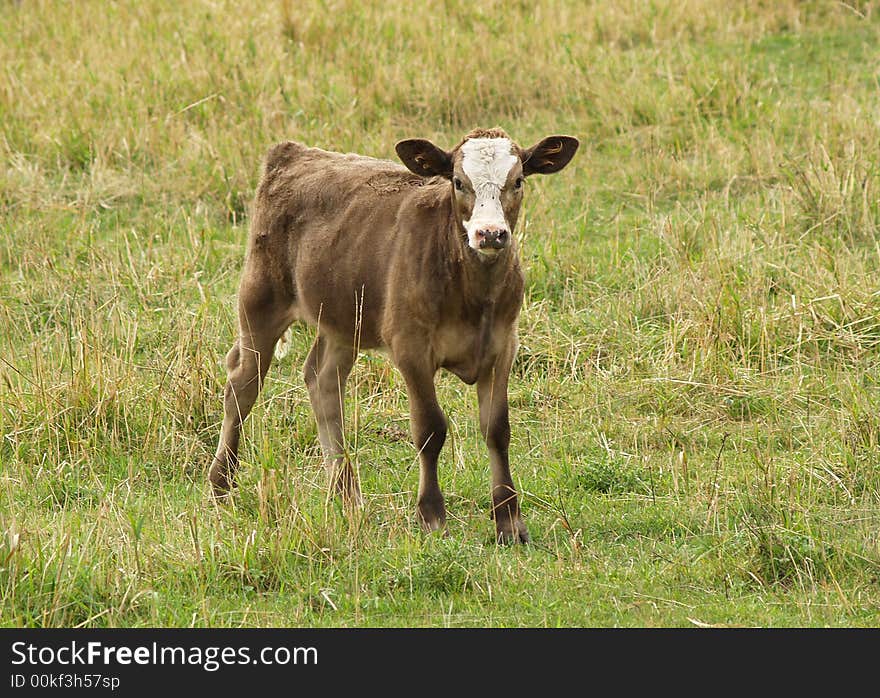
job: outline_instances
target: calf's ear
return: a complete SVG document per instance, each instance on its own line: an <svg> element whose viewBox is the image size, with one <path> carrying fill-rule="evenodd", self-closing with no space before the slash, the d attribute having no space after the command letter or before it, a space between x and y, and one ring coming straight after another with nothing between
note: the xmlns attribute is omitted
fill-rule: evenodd
<svg viewBox="0 0 880 698"><path fill-rule="evenodd" d="M405 166L415 174L426 177L439 176L451 179L453 171L452 155L425 139L407 139L397 143L395 148L398 156Z"/></svg>
<svg viewBox="0 0 880 698"><path fill-rule="evenodd" d="M525 177L534 174L551 174L562 170L570 161L579 147L579 139L569 136L558 135L546 137L530 148L523 151L523 173Z"/></svg>

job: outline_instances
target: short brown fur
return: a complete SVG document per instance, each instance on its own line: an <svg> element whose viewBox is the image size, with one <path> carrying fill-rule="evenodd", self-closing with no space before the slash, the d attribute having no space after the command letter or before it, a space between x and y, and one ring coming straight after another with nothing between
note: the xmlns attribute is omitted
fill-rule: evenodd
<svg viewBox="0 0 880 698"><path fill-rule="evenodd" d="M215 496L225 497L233 484L242 422L253 407L279 339L294 319L318 327L317 337L306 360L304 374L332 487L348 502L360 501L358 481L344 450L342 406L345 382L360 349L386 348L405 379L410 403L412 435L420 456L421 470L417 510L420 522L428 531L444 528L445 508L437 477L437 460L446 435L446 419L435 397L434 374L444 367L469 384L477 383L481 429L489 449L492 472L493 515L499 542L528 541L509 469L507 382L517 342L516 324L523 297L523 279L513 233L522 195L501 192L510 229L505 250L488 260L469 246L462 226L463 200L451 183L460 166L459 147L469 138L508 138L501 129L475 130L448 153L423 140L401 141L397 149L407 168L389 161L327 151L288 141L270 149L253 207L253 216L238 298L239 335L226 358L228 372L222 433L209 475ZM575 138L549 137L527 151L514 146L522 176L564 168L578 146ZM549 157L551 166L529 171L529 162L537 151L539 164Z"/></svg>

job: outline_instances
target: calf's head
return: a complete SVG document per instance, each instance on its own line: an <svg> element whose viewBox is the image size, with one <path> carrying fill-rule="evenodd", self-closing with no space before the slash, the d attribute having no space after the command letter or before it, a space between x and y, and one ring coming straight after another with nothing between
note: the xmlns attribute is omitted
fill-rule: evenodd
<svg viewBox="0 0 880 698"><path fill-rule="evenodd" d="M484 261L492 261L509 248L521 205L525 178L535 174L550 174L562 170L574 155L579 145L577 138L559 135L545 138L530 148L524 149L513 142L502 129L474 130L449 152L424 139L401 140L396 146L396 151L402 162L414 173L426 177L440 176L450 181L456 219L470 248Z"/></svg>

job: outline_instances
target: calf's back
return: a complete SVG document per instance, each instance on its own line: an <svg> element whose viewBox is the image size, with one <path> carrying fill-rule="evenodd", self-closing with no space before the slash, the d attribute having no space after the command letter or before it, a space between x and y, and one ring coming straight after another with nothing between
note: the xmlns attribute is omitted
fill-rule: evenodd
<svg viewBox="0 0 880 698"><path fill-rule="evenodd" d="M334 153L288 141L274 147L267 156L264 173L255 198L245 275L270 276L278 295L289 300L295 317L338 337L353 342L366 349L383 345L382 328L388 294L404 281L390 278L399 265L394 263L399 253L407 256L407 266L417 265L428 249L417 241L401 240L400 214L406 203L414 206L413 199L441 199L442 182L422 179L396 163L358 155ZM429 268L422 274L405 274L431 281L433 274Z"/></svg>

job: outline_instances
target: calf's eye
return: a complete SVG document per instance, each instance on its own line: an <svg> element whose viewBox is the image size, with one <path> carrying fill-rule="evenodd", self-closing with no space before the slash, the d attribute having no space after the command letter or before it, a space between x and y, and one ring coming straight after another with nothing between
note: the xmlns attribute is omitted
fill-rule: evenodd
<svg viewBox="0 0 880 698"><path fill-rule="evenodd" d="M521 189L524 181L523 177L519 177L515 180L514 187L516 190Z"/></svg>
<svg viewBox="0 0 880 698"><path fill-rule="evenodd" d="M463 190L463 186L462 181L458 178L457 177L453 179L454 186L456 190L461 191Z"/></svg>

